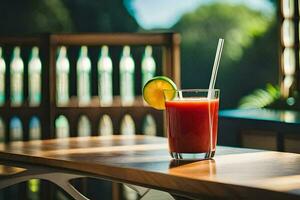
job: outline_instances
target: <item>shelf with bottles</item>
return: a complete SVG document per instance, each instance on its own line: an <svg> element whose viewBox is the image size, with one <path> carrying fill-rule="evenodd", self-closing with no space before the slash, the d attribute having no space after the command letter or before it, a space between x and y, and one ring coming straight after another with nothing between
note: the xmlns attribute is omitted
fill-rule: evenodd
<svg viewBox="0 0 300 200"><path fill-rule="evenodd" d="M36 46L31 47L27 46L19 47L21 46L6 46L4 47L0 46L0 109L4 107L9 108L13 108L22 107L31 108L41 107L42 101L42 64L41 60L39 56L39 48Z"/></svg>
<svg viewBox="0 0 300 200"><path fill-rule="evenodd" d="M78 106L87 107L102 106L129 106L142 105L139 101L143 85L151 78L157 74L161 74L162 69L157 70L156 65L162 66L161 61L161 56L157 56L157 61L152 57L152 46L145 46L133 47L125 46L119 46L109 47L105 45L100 48L99 59L92 55L98 54L97 48L81 46L78 54L77 46L68 47L68 49L64 46L58 48L58 55L56 61L56 81L55 83L56 107ZM109 48L112 52L112 60L109 53ZM157 51L161 50L157 47L154 47ZM133 53L130 53L130 49L133 49ZM78 57L75 56L76 49ZM76 67L70 68L75 65Z"/></svg>
<svg viewBox="0 0 300 200"><path fill-rule="evenodd" d="M152 46L154 56L159 58L156 75L164 75L170 77L180 87L180 56L179 47L180 39L178 34L173 33L100 33L98 34L46 34L35 37L6 37L0 36L0 45L3 49L3 56L6 63L5 79L5 102L0 108L0 116L3 121L2 126L0 123L0 135L2 130L5 134L5 141L20 140L32 140L30 130L38 130L41 139L47 138L92 135L121 134L132 134L141 133L151 135L158 135L163 136L163 112L155 110L143 104L141 97L141 86L142 88L141 68L142 56L147 45ZM136 64L135 69L135 74L139 74L139 77L135 78L135 92L133 100L130 106L122 106L120 98L120 90L119 69L120 55L125 46L131 47L133 58ZM98 86L98 57L100 50L105 44L108 48L113 67L113 101L107 105L100 104ZM77 95L77 77L76 66L78 58L79 50L82 46L87 46L89 55L91 59L91 101L85 105L79 104L79 99L72 97ZM56 69L57 51L63 46L67 47L70 58L70 77L67 77L71 84L69 93L70 99L64 106L57 105L57 92L56 87L57 73ZM23 83L23 98L21 103L17 106L13 107L10 102L10 60L12 56L13 49L18 46L21 48L20 54L24 64ZM29 106L29 93L28 89L30 80L28 66L30 53L35 45L39 47L40 59L42 64L41 75L41 104L36 107ZM31 122L33 116L37 117L39 121L39 126L33 126ZM39 128L32 129L31 126ZM105 49L101 54L105 54ZM45 196L41 195L43 200Z"/></svg>
<svg viewBox="0 0 300 200"><path fill-rule="evenodd" d="M180 76L179 61L179 46L180 40L177 34L169 33L157 33L151 34L136 33L132 34L100 34L54 35L51 37L53 46L52 51L52 55L56 55L56 51L60 52L58 57L52 56L52 63L57 63L53 73L56 80L52 93L55 102L67 102L68 98L66 95L77 95L79 104L89 104L91 93L90 89L95 90L96 87L98 92L92 91L93 95L97 95L101 98L103 103L106 99L107 104L111 104L112 94L112 89L115 96L119 94L124 101L134 101L134 95L139 95L144 82L155 74L155 63L152 56L152 51L151 47L156 48L155 51L153 51L160 60L157 64L160 70L158 74L163 74L172 78L179 85ZM64 87L61 88L59 82L68 82L70 80L72 88ZM149 57L147 62L143 62L140 54L144 54L144 58ZM143 67L146 63L147 72L143 73ZM93 82L88 81L92 75L92 80L98 80ZM72 93L68 89L73 90L73 94L67 94ZM134 75L136 80L132 81ZM65 77L63 81L61 76ZM68 75L72 77L67 79ZM139 92L135 94L134 90ZM68 59L69 56L73 61ZM64 62L64 66L60 63ZM105 100L102 96L106 96ZM55 57L58 60L54 61ZM89 86L94 83L94 86Z"/></svg>
<svg viewBox="0 0 300 200"><path fill-rule="evenodd" d="M162 122L163 112L153 110L143 103L141 96L141 89L144 82L151 77L159 74L168 76L173 79L178 86L180 85L180 60L179 49L180 39L178 34L172 33L118 33L114 34L108 33L100 34L47 34L34 37L0 37L0 45L3 49L3 56L6 64L6 68L1 78L4 82L4 88L5 100L0 109L1 113L7 118L15 116L19 116L22 122L32 115L38 115L43 122L42 127L44 138L52 137L55 131L55 117L59 114L66 114L67 117L72 119L79 114L94 115L105 112L113 116L120 116L113 113L132 114L136 124L141 122L135 116L144 117L144 116L134 114L140 112L146 114L152 115L160 128L158 132L163 133ZM65 82L70 82L70 91L66 92L59 92L63 95L58 95L57 80L61 74L57 72L57 62L59 59L57 52L70 56L69 64L68 68L70 73ZM37 51L38 46L40 51L39 59L41 64L37 78L38 77L40 84L29 84L32 80L29 68L31 58L36 57ZM10 82L13 77L22 77L23 80L11 81L22 83L13 85L21 85L22 94L15 99L22 99L14 106L11 104L12 100L11 94L13 94ZM38 85L39 101L39 106L33 106L30 100L31 93L29 87ZM22 64L23 74L11 73L12 63L21 63L20 59L24 63ZM101 83L101 76L112 69L112 80L110 84ZM77 64L85 67L83 63L89 63L90 77L77 74L87 74L86 71L77 72ZM85 84L79 84L83 81L89 80L90 96L88 102L84 98ZM57 103L57 96L62 97L65 93L72 98L68 98L63 104ZM146 68L153 68L153 56L155 61L154 66L155 72L148 69L147 73L143 73L143 63L148 63ZM104 88L109 88L109 98L103 99L101 90ZM127 68L131 69L130 73L134 72L135 76L121 78L124 74L129 73ZM143 62L145 57L150 57L147 62ZM132 91L122 89L122 86L125 86ZM125 66L129 63L134 63L134 66ZM124 98L124 93L130 95ZM126 72L122 74L123 70L124 67ZM106 86L101 89L101 85ZM79 98L75 98L78 93ZM130 84L131 80L135 82ZM20 61L12 62L14 60Z"/></svg>
<svg viewBox="0 0 300 200"><path fill-rule="evenodd" d="M142 120L147 114L152 120L152 125L157 129L156 133L161 136L164 136L163 117L163 111L155 111L144 103L141 96L142 87L149 79L158 74L162 74L167 72L171 72L169 76L174 79L176 70L171 66L165 66L167 58L161 54L165 51L164 47L158 46L151 47L148 43L130 46L114 43L114 46L101 45L91 46L79 46L77 42L75 46L59 46L55 48L58 53L56 59L55 72L56 76L55 89L56 100L55 115L61 114L69 121L73 136L77 136L75 131L79 116L84 114L91 121L93 133L97 133L96 121L92 119L99 119L99 114L104 113L108 114L117 128L114 129L115 133L121 133L121 118L127 116L133 119L126 122L137 125L136 133L145 133L142 127L144 123ZM95 74L92 79L97 81L91 81L91 75ZM93 56L99 54L99 57ZM72 68L69 66L77 66ZM155 56L152 55L155 51ZM90 88L93 88L93 93ZM72 97L69 97L71 92Z"/></svg>
<svg viewBox="0 0 300 200"><path fill-rule="evenodd" d="M63 123L68 124L68 128L70 131L71 136L94 135L124 134L121 127L129 127L128 129L132 128L135 130L127 130L134 134L144 134L151 135L164 136L162 131L164 126L159 122L163 121L163 112L158 110L154 110L149 107L142 107L142 109L137 109L133 107L98 107L94 108L94 112L89 112L90 108L78 107L74 109L64 108L58 108L56 114L55 119L63 122L56 124L55 123L56 129L59 124ZM83 116L89 125L89 134L85 134L78 129L78 125L79 127ZM112 131L108 133L105 131L101 131L100 125L102 121L108 122L109 121ZM51 137L57 137L57 129L56 130L56 135L52 135ZM108 128L104 128L105 130Z"/></svg>

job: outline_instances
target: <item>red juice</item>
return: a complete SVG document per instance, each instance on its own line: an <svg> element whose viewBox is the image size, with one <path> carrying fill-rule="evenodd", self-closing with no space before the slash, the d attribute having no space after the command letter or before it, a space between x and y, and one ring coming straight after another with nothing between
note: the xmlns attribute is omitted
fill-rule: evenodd
<svg viewBox="0 0 300 200"><path fill-rule="evenodd" d="M218 117L219 99L209 99L204 98L199 100L191 99L178 100L168 101L165 102L166 108L168 128L168 132L169 146L170 152L181 153L203 153L211 151L215 151L216 143L217 139ZM212 133L210 136L210 131Z"/></svg>

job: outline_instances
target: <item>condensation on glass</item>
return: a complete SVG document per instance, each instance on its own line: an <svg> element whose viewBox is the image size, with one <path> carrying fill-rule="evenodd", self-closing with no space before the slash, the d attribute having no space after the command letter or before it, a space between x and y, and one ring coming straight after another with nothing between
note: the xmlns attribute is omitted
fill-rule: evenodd
<svg viewBox="0 0 300 200"><path fill-rule="evenodd" d="M83 115L81 116L80 117L78 121L78 136L90 136L91 134L91 125L89 120L87 116Z"/></svg>
<svg viewBox="0 0 300 200"><path fill-rule="evenodd" d="M282 33L282 41L284 46L287 47L292 47L294 45L295 41L294 42L295 34L295 30L293 22L291 19L284 19L284 21L283 21L281 29Z"/></svg>
<svg viewBox="0 0 300 200"><path fill-rule="evenodd" d="M22 123L20 119L21 118L16 117L12 117L14 118L11 118L10 123L10 127L9 125L10 131L10 140L13 141L21 141L23 138L23 128Z"/></svg>
<svg viewBox="0 0 300 200"><path fill-rule="evenodd" d="M41 139L41 126L39 118L35 116L34 116L30 119L29 126L29 140L37 140Z"/></svg>
<svg viewBox="0 0 300 200"><path fill-rule="evenodd" d="M113 135L113 123L109 115L105 114L101 117L99 124L99 135L107 136L108 135Z"/></svg>
<svg viewBox="0 0 300 200"><path fill-rule="evenodd" d="M55 121L56 137L59 138L64 138L69 137L69 124L68 120L64 115L60 115Z"/></svg>
<svg viewBox="0 0 300 200"><path fill-rule="evenodd" d="M133 118L128 114L126 114L123 118L121 122L120 133L123 135L134 135L135 133L135 124Z"/></svg>
<svg viewBox="0 0 300 200"><path fill-rule="evenodd" d="M142 129L144 134L147 135L153 136L157 135L156 128L156 124L155 120L152 115L148 114L144 117Z"/></svg>

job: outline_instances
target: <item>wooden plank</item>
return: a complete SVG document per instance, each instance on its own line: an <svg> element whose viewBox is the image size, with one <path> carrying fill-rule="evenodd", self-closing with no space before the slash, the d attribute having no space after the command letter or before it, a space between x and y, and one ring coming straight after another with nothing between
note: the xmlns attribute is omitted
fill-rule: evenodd
<svg viewBox="0 0 300 200"><path fill-rule="evenodd" d="M93 46L106 45L147 45L169 45L173 42L172 33L104 33L98 34L100 33L94 34L54 34L50 36L52 45L86 45ZM175 42L181 42L176 40Z"/></svg>
<svg viewBox="0 0 300 200"><path fill-rule="evenodd" d="M0 36L0 45L23 45L21 46L26 45L31 46L36 45L40 45L41 42L40 37L34 37L30 36L26 37L16 36Z"/></svg>
<svg viewBox="0 0 300 200"><path fill-rule="evenodd" d="M299 134L295 133L296 134L286 134L284 137L283 142L284 150L288 152L299 153L300 153L300 138Z"/></svg>
<svg viewBox="0 0 300 200"><path fill-rule="evenodd" d="M222 197L233 199L250 199L259 197L263 199L300 199L300 179L299 175L300 167L300 155L297 154L224 147L218 147L216 157L212 160L208 160L192 162L177 162L170 159L165 138L145 136L103 136L101 137L93 137L71 138L53 140L22 142L16 142L0 145L0 158L13 161L56 167L68 170L75 170L83 173L87 173L104 178L121 182L130 183L192 197L198 197L202 195L210 197Z"/></svg>
<svg viewBox="0 0 300 200"><path fill-rule="evenodd" d="M256 130L242 130L241 133L241 145L242 147L251 148L263 149L270 150L277 150L277 133L272 131Z"/></svg>

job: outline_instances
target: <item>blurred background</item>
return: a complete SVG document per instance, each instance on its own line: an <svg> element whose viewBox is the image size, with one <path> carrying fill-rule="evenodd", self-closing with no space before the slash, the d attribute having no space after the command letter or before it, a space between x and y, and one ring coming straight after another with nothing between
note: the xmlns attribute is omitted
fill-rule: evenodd
<svg viewBox="0 0 300 200"><path fill-rule="evenodd" d="M278 53L279 45L278 8L277 1L267 0L254 0L250 1L244 0L188 0L184 1L176 0L115 0L111 1L105 0L53 0L49 1L29 0L25 1L17 0L2 0L0 8L0 34L9 35L28 35L47 32L55 33L106 32L142 32L173 31L178 32L182 35L181 52L181 72L182 88L206 88L208 85L218 39L220 37L225 38L225 44L216 86L222 90L222 97L221 108L234 108L238 106L241 98L250 93L257 88L263 88L269 83L276 86L278 79Z"/></svg>
<svg viewBox="0 0 300 200"><path fill-rule="evenodd" d="M181 88L208 88L213 63L217 44L219 38L225 38L225 43L217 80L216 87L221 89L221 109L228 109L240 107L250 107L255 108L268 106L273 108L288 109L300 108L299 94L293 92L299 90L299 19L298 1L290 0L183 0L50 0L0 0L0 35L30 36L45 33L73 33L156 32L178 32L181 36ZM240 121L233 120L229 126L223 124L223 132L218 140L224 145L261 148L275 150L283 145L283 140L276 144L277 131L272 135L263 122L260 128L267 132L266 137L262 131L249 131L249 124L244 127L250 137L230 137L237 124L236 132L240 131ZM55 188L48 183L41 181L42 188L39 181L34 179L18 188L13 187L0 192L0 199L41 199L38 192L50 199L71 199ZM39 131L39 136L48 136L53 133L48 131L49 124L39 115L29 126L26 120L22 122L17 118L6 117L6 124L11 120L8 132L6 136L10 135L10 140L15 140L13 136L16 131L20 137L16 140L30 139L26 130L30 129ZM111 199L111 184L90 179L73 183L91 199ZM121 55L121 46L110 47L110 55L113 61L113 90L114 96L119 96L119 63ZM67 48L70 59L70 97L76 96L76 62L78 57L79 46ZM88 120L97 120L94 115L77 119L77 115L82 114L80 108L70 107L76 111L73 118L80 124L83 118L83 129L79 124L77 133L71 130L71 136L85 135L91 135L91 127L97 127ZM137 95L141 95L141 64L144 47L133 47L132 56L136 64L135 91ZM100 47L90 47L88 56L92 59L91 90L92 96L98 96L97 83L97 68L96 63L99 53ZM63 116L55 116L56 136L60 129L70 135L67 118ZM162 53L160 48L153 46L153 56L157 64L157 75L162 74ZM8 65L12 56L12 47L4 47L3 55ZM124 186L125 199L137 199L137 195ZM29 59L29 47L22 47L22 54L25 64ZM153 126L150 132L156 135L156 127L154 118L150 118L146 124ZM0 143L5 134L5 127L0 118ZM128 123L134 126L126 126L135 135L134 121L130 117ZM119 129L114 132L112 124L108 119L111 133L123 133ZM77 125L70 120L70 128L77 129ZM289 146L296 147L299 153L300 142ZM300 128L296 127L291 131L298 133ZM148 108L132 107L144 111ZM241 145L234 139L241 138ZM42 135L41 127L47 127ZM157 124L162 124L162 120L156 120ZM232 139L236 143L225 143ZM273 128L275 124L270 124L269 129ZM298 107L289 107L298 103ZM11 109L7 103L7 111ZM261 137L253 137L254 133ZM142 126L136 123L138 129ZM253 124L255 130L258 124ZM25 74L29 68L25 67Z"/></svg>

